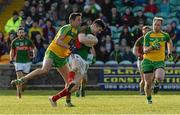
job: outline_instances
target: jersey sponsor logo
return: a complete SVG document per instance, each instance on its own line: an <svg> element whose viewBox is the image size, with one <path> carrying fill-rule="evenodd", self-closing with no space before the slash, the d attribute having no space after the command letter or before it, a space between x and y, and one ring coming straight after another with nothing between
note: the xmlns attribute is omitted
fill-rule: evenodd
<svg viewBox="0 0 180 115"><path fill-rule="evenodd" d="M17 50L28 50L30 48L27 46L19 46L21 47L16 47Z"/></svg>

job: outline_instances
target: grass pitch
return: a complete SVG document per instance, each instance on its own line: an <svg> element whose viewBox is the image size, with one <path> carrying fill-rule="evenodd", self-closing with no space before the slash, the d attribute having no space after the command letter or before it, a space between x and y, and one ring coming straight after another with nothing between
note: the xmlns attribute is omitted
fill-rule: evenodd
<svg viewBox="0 0 180 115"><path fill-rule="evenodd" d="M87 96L84 98L78 98L74 96L72 96L72 101L74 105L75 103L75 107L67 107L63 104L65 104L65 98L60 99L58 102L58 107L55 108L51 107L50 103L48 100L48 96L55 94L58 91L52 90L26 90L22 96L22 100L18 100L15 95L16 95L15 90L0 90L0 114L180 114L180 92L161 92L157 95L153 95L153 104L151 105L146 104L146 98L147 97L138 95L138 92L132 91L87 91Z"/></svg>

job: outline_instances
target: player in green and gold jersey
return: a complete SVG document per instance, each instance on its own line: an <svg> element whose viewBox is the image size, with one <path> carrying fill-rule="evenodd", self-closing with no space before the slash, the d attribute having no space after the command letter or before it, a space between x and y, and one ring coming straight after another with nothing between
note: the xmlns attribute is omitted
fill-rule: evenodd
<svg viewBox="0 0 180 115"><path fill-rule="evenodd" d="M145 81L145 91L147 98L148 104L150 104L152 103L152 99L151 94L152 90L151 88L153 80L153 78L158 86L158 83L163 81L164 80L165 72L164 67L165 69L165 62L164 64L165 58L165 48L167 43L168 54L168 58L171 62L172 60L172 41L169 36L168 33L162 31L161 28L161 27L163 23L163 19L159 17L154 17L153 22L153 30L147 33L144 38L144 53L143 58L144 58L142 63L144 75ZM156 90L158 89L156 88L155 88Z"/></svg>
<svg viewBox="0 0 180 115"><path fill-rule="evenodd" d="M66 93L65 95L66 90L68 90L69 93L72 93L78 90L79 88L80 83L82 79L84 79L87 73L88 66L86 61L87 59L90 48L91 47L95 45L98 41L95 35L100 32L103 31L105 26L102 20L98 19L94 21L90 27L92 34L87 34L86 36L85 32L80 32L78 35L78 39L80 43L82 46L80 47L76 47L77 49L77 51L72 53L69 58L69 62L70 64L71 70L68 75L68 77L69 87L66 89L63 89L62 91L51 97L49 97L50 103L51 101L52 106L56 105L57 100L58 100L67 95ZM83 45L87 45L87 43L89 47L89 48ZM79 52L83 51L84 53L82 54ZM89 38L89 35L91 35L91 38ZM91 45L88 44L93 44ZM82 48L84 49L81 49Z"/></svg>
<svg viewBox="0 0 180 115"><path fill-rule="evenodd" d="M37 76L39 76L43 74L47 74L50 70L52 66L52 65L57 68L57 70L63 78L66 84L65 89L67 89L68 85L67 77L70 70L69 64L67 62L67 58L71 53L73 50L73 44L71 44L77 37L78 33L78 29L81 23L81 14L79 13L71 13L69 17L69 22L70 24L65 25L62 27L60 29L56 35L54 40L51 43L47 49L44 58L42 67L35 70L30 73L24 77L21 78L16 80L12 80L11 83L12 84L18 85L23 83ZM66 90L65 90L64 94L66 94L70 95L71 93ZM70 105L72 105L69 99L67 102Z"/></svg>

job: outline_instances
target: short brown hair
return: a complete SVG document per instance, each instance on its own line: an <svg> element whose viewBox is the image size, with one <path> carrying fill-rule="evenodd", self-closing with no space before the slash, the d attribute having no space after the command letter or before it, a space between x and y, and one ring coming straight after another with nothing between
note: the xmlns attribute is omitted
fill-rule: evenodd
<svg viewBox="0 0 180 115"><path fill-rule="evenodd" d="M69 23L71 19L72 20L75 20L77 18L75 17L81 16L81 13L71 13L69 17Z"/></svg>
<svg viewBox="0 0 180 115"><path fill-rule="evenodd" d="M97 26L101 27L104 31L105 27L105 25L103 21L101 19L97 19L92 22L98 25Z"/></svg>

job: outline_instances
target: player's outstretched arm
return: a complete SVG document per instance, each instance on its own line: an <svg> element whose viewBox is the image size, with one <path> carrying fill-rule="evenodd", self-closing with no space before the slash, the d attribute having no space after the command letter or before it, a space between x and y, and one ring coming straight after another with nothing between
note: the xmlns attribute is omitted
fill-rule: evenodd
<svg viewBox="0 0 180 115"><path fill-rule="evenodd" d="M172 57L172 52L173 44L171 38L167 43L168 56L168 60L171 61L175 60L174 59L173 55Z"/></svg>

